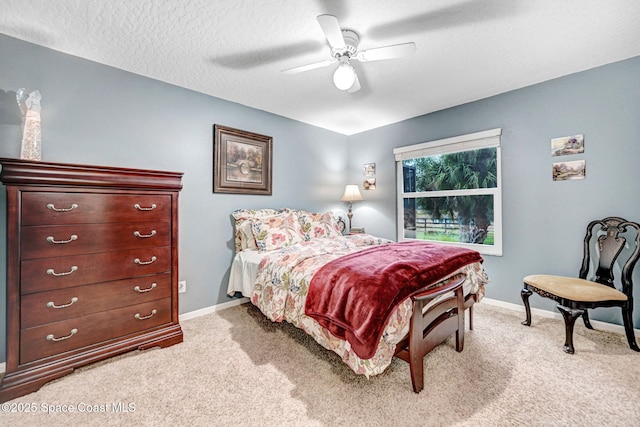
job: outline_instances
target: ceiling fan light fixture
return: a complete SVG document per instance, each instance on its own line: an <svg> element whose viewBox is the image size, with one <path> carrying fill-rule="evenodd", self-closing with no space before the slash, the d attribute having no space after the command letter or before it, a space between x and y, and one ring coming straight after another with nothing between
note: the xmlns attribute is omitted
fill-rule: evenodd
<svg viewBox="0 0 640 427"><path fill-rule="evenodd" d="M338 67L335 72L333 76L333 80L334 84L338 89L343 91L347 90L353 86L356 77L354 68L347 62L342 62Z"/></svg>
<svg viewBox="0 0 640 427"><path fill-rule="evenodd" d="M365 62L400 58L412 55L416 49L415 43L411 42L372 48L360 51L358 49L360 37L355 31L341 28L337 18L332 15L325 14L317 16L317 20L331 49L331 59L283 70L282 73L293 74L328 66L337 62L339 64L333 75L333 82L337 89L351 93L355 93L362 88L356 71L350 64L350 60Z"/></svg>

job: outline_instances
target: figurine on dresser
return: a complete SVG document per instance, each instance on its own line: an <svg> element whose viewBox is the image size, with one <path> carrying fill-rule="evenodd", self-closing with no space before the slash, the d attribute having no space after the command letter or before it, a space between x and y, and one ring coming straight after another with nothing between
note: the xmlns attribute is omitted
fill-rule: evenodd
<svg viewBox="0 0 640 427"><path fill-rule="evenodd" d="M20 159L41 161L41 93L37 90L27 93L27 89L21 88L16 93L16 99L23 117L24 124Z"/></svg>

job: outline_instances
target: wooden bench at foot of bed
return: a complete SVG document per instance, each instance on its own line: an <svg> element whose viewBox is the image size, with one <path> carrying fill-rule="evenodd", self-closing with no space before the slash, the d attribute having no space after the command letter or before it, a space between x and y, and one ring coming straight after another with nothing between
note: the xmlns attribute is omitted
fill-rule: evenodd
<svg viewBox="0 0 640 427"><path fill-rule="evenodd" d="M408 334L396 347L395 356L409 363L413 389L415 393L419 393L424 387L423 362L424 356L454 333L456 334L456 351L462 351L464 344L465 320L465 309L469 307L470 329L473 329L473 318L472 307L476 299L475 294L469 294L465 300L462 284L465 280L464 275L456 280L450 280L447 284L420 292L411 297L413 302L413 313ZM425 311L424 307L436 298L453 291L452 296L436 303Z"/></svg>

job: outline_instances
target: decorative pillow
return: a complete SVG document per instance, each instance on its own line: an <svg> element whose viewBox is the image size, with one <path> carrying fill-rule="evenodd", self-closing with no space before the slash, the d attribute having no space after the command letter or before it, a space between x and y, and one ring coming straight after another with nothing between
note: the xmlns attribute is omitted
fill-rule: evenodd
<svg viewBox="0 0 640 427"><path fill-rule="evenodd" d="M248 249L257 249L257 245L254 238L252 228L252 224L251 220L255 218L260 218L277 215L280 211L273 209L261 209L257 210L239 209L231 213L235 220L235 228L234 232L235 248L236 253Z"/></svg>
<svg viewBox="0 0 640 427"><path fill-rule="evenodd" d="M342 236L338 224L332 212L320 213L313 213L299 210L298 215L299 220L305 240L308 240L320 238L330 238Z"/></svg>
<svg viewBox="0 0 640 427"><path fill-rule="evenodd" d="M239 231L240 245L240 250L257 250L257 245L253 233L252 227L252 223L251 219L239 221L237 227Z"/></svg>
<svg viewBox="0 0 640 427"><path fill-rule="evenodd" d="M294 213L286 213L278 215L252 219L253 233L256 243L260 251L265 251L272 250L295 244L304 241L302 232L298 218Z"/></svg>

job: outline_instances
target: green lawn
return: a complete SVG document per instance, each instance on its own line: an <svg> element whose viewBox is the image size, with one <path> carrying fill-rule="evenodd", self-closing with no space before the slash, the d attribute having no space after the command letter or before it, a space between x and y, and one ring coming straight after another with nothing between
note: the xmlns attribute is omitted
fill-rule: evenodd
<svg viewBox="0 0 640 427"><path fill-rule="evenodd" d="M459 242L459 233L456 231L449 231L446 233L430 233L423 231L416 231L416 239L448 242ZM494 234L493 230L489 230L487 237L483 243L483 244L488 245L494 245Z"/></svg>

